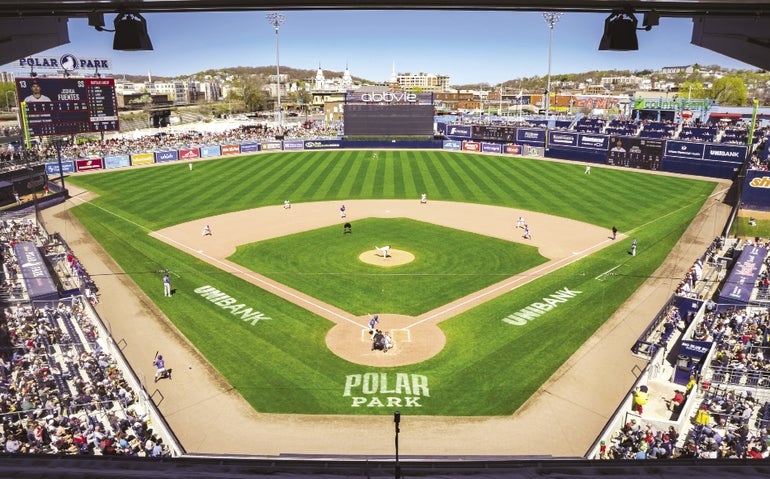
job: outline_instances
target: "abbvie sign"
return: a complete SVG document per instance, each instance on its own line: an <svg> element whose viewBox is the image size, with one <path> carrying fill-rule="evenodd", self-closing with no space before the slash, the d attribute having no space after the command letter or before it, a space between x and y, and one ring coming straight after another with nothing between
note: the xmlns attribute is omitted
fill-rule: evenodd
<svg viewBox="0 0 770 479"><path fill-rule="evenodd" d="M417 95L413 93L403 92L385 92L383 93L363 93L361 96L361 101L365 102L388 103L394 102L401 103L401 102L408 103L412 103L417 102Z"/></svg>

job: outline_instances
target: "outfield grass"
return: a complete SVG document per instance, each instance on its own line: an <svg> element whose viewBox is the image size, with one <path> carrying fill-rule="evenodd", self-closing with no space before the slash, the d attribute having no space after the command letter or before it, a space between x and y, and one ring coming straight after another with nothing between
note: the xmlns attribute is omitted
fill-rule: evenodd
<svg viewBox="0 0 770 479"><path fill-rule="evenodd" d="M312 152L264 154L199 162L191 173L184 163L73 177L68 181L102 195L95 202L74 208L75 214L131 277L239 392L259 411L322 414L391 414L386 397L412 398L410 414L447 415L508 415L514 411L657 269L714 187L715 183L596 167L586 176L583 165L439 151L381 151L377 160L367 151ZM490 204L563 216L609 228L613 225L639 239L638 256L629 256L630 238L440 324L449 342L440 354L418 365L381 369L352 364L331 354L323 340L332 323L146 235L149 231L216 214L281 203L288 197L294 202L367 198L418 198L423 191L432 199ZM251 325L196 295L195 289L208 284L273 318ZM516 312L567 288L572 297L531 321L504 321ZM376 372L387 374L389 393L378 387L368 393L354 383L360 375ZM164 301L158 270L164 267L174 271L175 301ZM426 388L395 387L397 378L425 382ZM615 275L600 281L593 278L616 266ZM418 305L423 291L419 289L406 293ZM365 403L353 407L359 397Z"/></svg>

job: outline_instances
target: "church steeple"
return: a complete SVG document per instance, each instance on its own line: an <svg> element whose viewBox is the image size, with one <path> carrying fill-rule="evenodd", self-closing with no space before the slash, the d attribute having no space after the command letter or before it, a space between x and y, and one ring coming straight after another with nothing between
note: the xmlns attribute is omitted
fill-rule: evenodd
<svg viewBox="0 0 770 479"><path fill-rule="evenodd" d="M353 82L352 77L349 70L347 62L346 61L346 65L345 70L343 74L342 81L342 85L346 87L350 86Z"/></svg>
<svg viewBox="0 0 770 479"><path fill-rule="evenodd" d="M319 61L319 66L316 74L315 83L315 89L318 90L322 90L325 88L325 84L326 82L320 62Z"/></svg>

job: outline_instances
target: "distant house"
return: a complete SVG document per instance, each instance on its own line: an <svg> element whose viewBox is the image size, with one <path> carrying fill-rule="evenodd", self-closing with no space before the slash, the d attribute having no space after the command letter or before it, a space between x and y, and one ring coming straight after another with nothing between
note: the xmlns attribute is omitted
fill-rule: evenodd
<svg viewBox="0 0 770 479"><path fill-rule="evenodd" d="M660 72L664 74L676 74L683 73L688 75L694 73L695 69L694 65L689 65L687 66L669 66L661 68Z"/></svg>

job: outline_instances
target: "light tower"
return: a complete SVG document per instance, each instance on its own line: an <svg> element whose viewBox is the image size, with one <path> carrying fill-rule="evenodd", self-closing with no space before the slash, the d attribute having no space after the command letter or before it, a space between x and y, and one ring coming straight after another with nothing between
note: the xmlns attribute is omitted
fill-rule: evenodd
<svg viewBox="0 0 770 479"><path fill-rule="evenodd" d="M552 52L553 36L553 30L555 25L559 20L562 14L559 12L544 12L543 17L549 28L549 40L548 59L547 80L547 84L544 97L544 106L546 117L549 115L550 103L551 77Z"/></svg>
<svg viewBox="0 0 770 479"><path fill-rule="evenodd" d="M285 15L277 12L267 13L266 18L270 24L274 27L275 33L276 76L277 90L276 88L277 96L277 113L276 120L280 131L282 124L281 96L280 79L279 52L279 29L285 20Z"/></svg>

